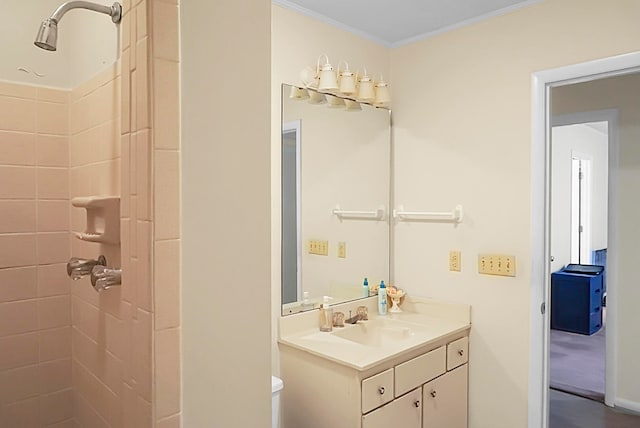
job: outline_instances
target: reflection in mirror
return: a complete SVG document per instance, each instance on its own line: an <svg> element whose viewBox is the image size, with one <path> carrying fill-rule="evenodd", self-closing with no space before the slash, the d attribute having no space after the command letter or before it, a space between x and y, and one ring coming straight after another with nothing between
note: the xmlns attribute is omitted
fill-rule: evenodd
<svg viewBox="0 0 640 428"><path fill-rule="evenodd" d="M361 104L358 109L347 109L343 103L312 103L313 97L302 97L288 85L282 85L282 134L281 157L282 226L281 257L283 315L317 308L325 295L330 296L333 304L365 297L363 291L364 277L372 286L389 277L389 206L391 135L389 110Z"/></svg>

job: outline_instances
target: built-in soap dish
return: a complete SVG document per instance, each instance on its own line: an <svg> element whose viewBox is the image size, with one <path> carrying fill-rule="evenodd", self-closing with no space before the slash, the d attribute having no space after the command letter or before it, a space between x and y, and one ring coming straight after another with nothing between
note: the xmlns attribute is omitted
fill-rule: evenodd
<svg viewBox="0 0 640 428"><path fill-rule="evenodd" d="M85 232L74 232L77 238L85 241L109 244L120 244L120 198L116 196L89 196L73 198L71 202L74 207L85 208L87 217Z"/></svg>

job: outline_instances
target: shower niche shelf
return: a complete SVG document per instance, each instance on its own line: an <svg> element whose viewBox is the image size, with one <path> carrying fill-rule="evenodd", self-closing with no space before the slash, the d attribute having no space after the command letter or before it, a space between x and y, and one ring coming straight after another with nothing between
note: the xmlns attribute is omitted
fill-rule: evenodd
<svg viewBox="0 0 640 428"><path fill-rule="evenodd" d="M80 239L85 241L117 245L120 243L120 198L117 196L88 196L72 198L71 202L74 207L83 208L86 210L86 230L83 232L74 232L75 236Z"/></svg>

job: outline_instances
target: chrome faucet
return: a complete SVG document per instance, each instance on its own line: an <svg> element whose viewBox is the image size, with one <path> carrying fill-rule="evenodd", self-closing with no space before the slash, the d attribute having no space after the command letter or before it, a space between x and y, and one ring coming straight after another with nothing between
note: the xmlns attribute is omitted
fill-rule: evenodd
<svg viewBox="0 0 640 428"><path fill-rule="evenodd" d="M357 312L354 316L349 318L344 321L345 323L354 324L355 324L359 321L364 319L362 314L358 313ZM351 316L351 312L350 310L350 314Z"/></svg>
<svg viewBox="0 0 640 428"><path fill-rule="evenodd" d="M121 285L121 279L122 269L111 269L101 265L96 265L98 266L94 266L91 272L91 283L95 290L99 292L105 290L109 289L110 287L117 286Z"/></svg>
<svg viewBox="0 0 640 428"><path fill-rule="evenodd" d="M102 254L97 260L91 259L85 259L81 258L73 257L68 261L67 266L67 272L68 276L74 280L78 280L84 276L89 275L94 267L99 265L106 266L107 262L105 257Z"/></svg>
<svg viewBox="0 0 640 428"><path fill-rule="evenodd" d="M356 324L358 321L363 320L368 320L368 311L366 306L358 306L356 312L356 316L355 314L352 318L351 313L351 311L349 311L350 318L346 319L345 322L351 324Z"/></svg>

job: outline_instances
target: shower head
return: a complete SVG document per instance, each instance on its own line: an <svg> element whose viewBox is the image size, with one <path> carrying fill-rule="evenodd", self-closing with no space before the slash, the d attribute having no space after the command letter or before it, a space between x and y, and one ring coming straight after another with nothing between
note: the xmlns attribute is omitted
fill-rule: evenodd
<svg viewBox="0 0 640 428"><path fill-rule="evenodd" d="M43 21L38 31L34 44L38 47L45 50L52 51L56 51L57 39L57 22L50 18Z"/></svg>
<svg viewBox="0 0 640 428"><path fill-rule="evenodd" d="M50 51L56 51L57 43L57 27L60 20L65 13L72 9L81 8L91 10L109 15L114 23L117 24L121 21L122 13L122 7L120 3L116 2L111 6L107 6L85 1L68 1L57 8L51 16L51 17L43 21L39 29L34 44L38 47Z"/></svg>

